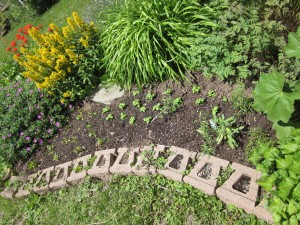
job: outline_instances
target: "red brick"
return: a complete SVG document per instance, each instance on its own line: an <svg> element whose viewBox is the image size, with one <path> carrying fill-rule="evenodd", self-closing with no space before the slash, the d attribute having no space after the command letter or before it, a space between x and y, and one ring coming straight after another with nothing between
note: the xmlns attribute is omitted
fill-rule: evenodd
<svg viewBox="0 0 300 225"><path fill-rule="evenodd" d="M117 150L118 154L118 155L113 165L109 168L109 172L112 173L121 174L125 175L126 174L130 174L132 173L131 169L132 164L135 162L136 156L139 151L139 149L135 148L136 149L120 148ZM129 154L129 157L127 163L123 164L121 164L122 159L125 154Z"/></svg>
<svg viewBox="0 0 300 225"><path fill-rule="evenodd" d="M172 155L168 157L168 160L164 167L165 167L165 170L163 170L159 169L158 172L168 178L178 181L182 182L183 174L186 170L190 161L195 159L196 154L195 152L191 152L185 149L180 148L172 146L170 149L170 151L175 154L172 154ZM170 167L170 165L172 162L178 155L181 155L183 157L181 161L180 165L178 169Z"/></svg>
<svg viewBox="0 0 300 225"><path fill-rule="evenodd" d="M73 165L73 169L70 175L67 179L67 183L74 184L72 185L82 182L87 174L88 165L88 161L91 157L91 154L75 159L72 163ZM75 170L75 168L82 164L83 169L81 170L83 171L77 172Z"/></svg>
<svg viewBox="0 0 300 225"><path fill-rule="evenodd" d="M260 175L260 173L253 169L236 163L233 163L231 167L235 170L235 171L223 185L219 188L216 191L217 196L224 202L227 204L232 204L243 209L248 213L252 213L254 209L258 196L259 188L258 184L256 182ZM244 176L251 178L249 190L247 193L244 193L234 189L233 186L239 179L243 177Z"/></svg>
<svg viewBox="0 0 300 225"><path fill-rule="evenodd" d="M92 168L87 171L87 174L93 177L102 178L106 175L110 174L109 169L112 166L116 159L116 149L106 149L108 150L96 151L94 155L97 157L93 164ZM105 160L104 164L100 166L96 165L102 160Z"/></svg>
<svg viewBox="0 0 300 225"><path fill-rule="evenodd" d="M38 194L46 194L49 190L49 185L51 177L51 173L54 171L54 167L49 167L51 168L48 168L38 172L38 176L37 180L32 189L32 191ZM42 186L39 186L40 181L41 182L45 182L46 183Z"/></svg>
<svg viewBox="0 0 300 225"><path fill-rule="evenodd" d="M162 145L158 145L156 146L144 146L144 147L140 149L140 154L137 159L137 163L132 167L132 172L137 175L140 176L144 176L148 174L152 174L156 173L156 169L154 165L143 165L145 159L141 156L142 152L151 150L154 151L153 156L154 161L156 159L160 156L160 153L164 152L166 147Z"/></svg>
<svg viewBox="0 0 300 225"><path fill-rule="evenodd" d="M52 181L49 185L50 189L55 190L67 187L69 186L66 181L69 175L69 169L72 165L72 161L71 161L55 166L54 172L55 171L54 177ZM60 174L62 174L62 176L60 179Z"/></svg>
<svg viewBox="0 0 300 225"><path fill-rule="evenodd" d="M263 200L254 208L253 213L254 215L263 220L269 223L270 224L274 224L273 220L272 215L266 208L266 203L268 203L264 200Z"/></svg>
<svg viewBox="0 0 300 225"><path fill-rule="evenodd" d="M213 195L215 194L215 190L217 186L217 178L218 178L220 174L221 168L225 168L229 165L229 161L218 158L211 156L205 155L203 155L198 158L198 161L194 167L188 175L183 177L183 182L188 183L198 189L209 195ZM211 174L209 180L201 177L197 175L206 164L210 164L211 166Z"/></svg>

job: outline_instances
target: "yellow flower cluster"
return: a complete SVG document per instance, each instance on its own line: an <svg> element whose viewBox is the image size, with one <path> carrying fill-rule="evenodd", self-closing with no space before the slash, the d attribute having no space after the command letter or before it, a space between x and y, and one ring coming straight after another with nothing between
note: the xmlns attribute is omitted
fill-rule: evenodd
<svg viewBox="0 0 300 225"><path fill-rule="evenodd" d="M90 37L95 31L93 24L86 24L77 13L73 12L72 17L68 17L67 20L68 25L64 27L60 28L53 24L49 24L49 32L45 33L41 33L41 31L33 27L28 32L35 44L32 48L21 48L22 56L20 57L15 57L15 60L26 69L25 70L22 75L34 81L37 87L43 89L43 88L48 89L55 88L56 84L69 76L75 76L74 69L80 59L80 51L77 49L87 49L89 46ZM69 98L73 96L73 92L64 90L63 95L64 98Z"/></svg>

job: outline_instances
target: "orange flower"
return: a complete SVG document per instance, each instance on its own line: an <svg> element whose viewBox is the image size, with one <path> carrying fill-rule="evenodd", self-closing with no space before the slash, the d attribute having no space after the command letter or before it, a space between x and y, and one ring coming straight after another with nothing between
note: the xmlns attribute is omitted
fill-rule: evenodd
<svg viewBox="0 0 300 225"><path fill-rule="evenodd" d="M11 44L12 47L15 47L17 45L16 41L12 41Z"/></svg>
<svg viewBox="0 0 300 225"><path fill-rule="evenodd" d="M6 49L7 52L11 51L11 49L12 48L8 47Z"/></svg>
<svg viewBox="0 0 300 225"><path fill-rule="evenodd" d="M18 51L18 49L17 48L13 48L12 50L14 53Z"/></svg>

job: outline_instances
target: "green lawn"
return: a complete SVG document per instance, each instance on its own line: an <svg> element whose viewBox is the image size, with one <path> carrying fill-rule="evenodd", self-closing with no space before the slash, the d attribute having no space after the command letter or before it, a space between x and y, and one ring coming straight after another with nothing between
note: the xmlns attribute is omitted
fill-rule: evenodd
<svg viewBox="0 0 300 225"><path fill-rule="evenodd" d="M5 50L12 40L14 40L18 29L28 24L36 25L43 24L44 27L47 27L51 23L58 25L66 25L66 18L71 15L72 12L75 11L80 15L84 13L92 0L59 0L59 2L57 3L43 14L35 17L31 18L24 19L24 21L18 25L11 29L7 35L1 38L0 45L0 50L2 53L5 52L5 54L0 54L0 61L6 59L11 56Z"/></svg>
<svg viewBox="0 0 300 225"><path fill-rule="evenodd" d="M129 176L127 177L114 177L113 181L108 185L98 181L95 182L88 178L83 184L51 193L44 197L32 195L24 200L9 200L0 198L0 213L4 214L0 220L0 224L12 225L22 221L22 224L50 224L57 225L68 224L72 225L99 224L115 225L128 224L170 224L174 225L178 224L238 224L242 225L253 224L266 224L265 222L256 219L253 215L249 215L238 209L233 206L227 206L214 196L208 196L186 184L172 181L160 176L149 176L143 177Z"/></svg>

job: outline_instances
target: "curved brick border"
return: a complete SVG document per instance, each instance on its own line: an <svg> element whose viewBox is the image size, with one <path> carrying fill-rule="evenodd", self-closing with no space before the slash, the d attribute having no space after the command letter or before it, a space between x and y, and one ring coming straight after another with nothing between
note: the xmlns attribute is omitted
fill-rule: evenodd
<svg viewBox="0 0 300 225"><path fill-rule="evenodd" d="M253 214L269 223L273 223L272 216L264 207L264 201L257 202L260 188L256 182L260 176L260 172L248 167L235 163L212 156L197 154L184 149L173 146L170 147L161 145L155 146L146 146L134 149L124 148L103 150L81 157L69 162L45 169L29 176L18 177L14 176L10 178L10 182L19 182L19 188L13 187L6 187L0 194L2 196L6 198L18 198L27 196L32 192L39 194L44 194L51 190L55 190L79 183L88 175L94 177L104 179L111 174L134 174L140 176L151 174L159 173L170 179L187 183L209 195L215 195L226 204L232 204L243 209L248 213ZM149 164L149 159L147 160L141 156L142 152L150 149L152 153L151 158L152 162L160 156L165 156L167 152L169 155L163 169L159 169ZM217 188L217 178L219 177L221 170L227 168L229 165L235 170L231 176L227 179L223 185ZM250 182L249 190L245 193L235 189L234 186L239 180L246 177ZM210 175L204 178L198 175L201 170L208 164L210 168ZM183 175L192 161L196 162L193 166L188 175ZM174 159L178 162L176 167L172 166ZM89 165L92 159L94 160L92 165Z"/></svg>

